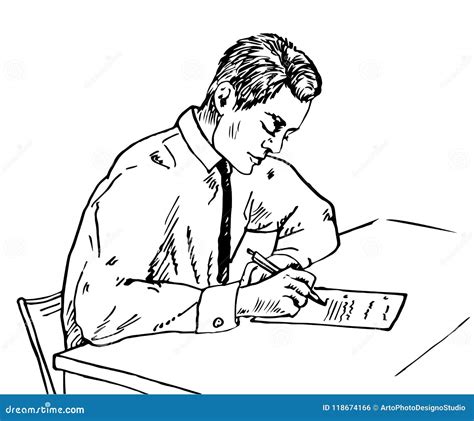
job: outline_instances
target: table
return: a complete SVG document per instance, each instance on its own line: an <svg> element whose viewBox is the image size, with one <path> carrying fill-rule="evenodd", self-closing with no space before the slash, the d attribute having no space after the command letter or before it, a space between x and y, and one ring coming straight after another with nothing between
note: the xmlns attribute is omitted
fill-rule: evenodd
<svg viewBox="0 0 474 421"><path fill-rule="evenodd" d="M402 292L408 293L407 301L398 321L391 331L367 330L321 326L258 324L245 320L234 330L217 334L184 334L168 333L128 339L116 344L102 347L87 345L55 355L55 368L66 372L67 393L172 393L308 393L315 394L368 393L472 393L474 384L473 333L474 320L468 319L472 313L472 274L467 270L469 238L449 232L385 220L352 230L341 237L341 246L333 256L314 265L311 269L318 277L318 285L334 288ZM431 350L400 374L395 375L433 346ZM465 321L463 325L438 345L434 345Z"/></svg>

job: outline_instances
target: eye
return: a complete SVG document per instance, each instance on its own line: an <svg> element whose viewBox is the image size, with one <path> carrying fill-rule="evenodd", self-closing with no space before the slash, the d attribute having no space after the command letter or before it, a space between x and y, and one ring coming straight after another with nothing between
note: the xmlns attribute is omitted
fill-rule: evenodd
<svg viewBox="0 0 474 421"><path fill-rule="evenodd" d="M261 122L262 127L265 131L265 132L272 136L275 136L275 129L271 130L270 131L262 120Z"/></svg>

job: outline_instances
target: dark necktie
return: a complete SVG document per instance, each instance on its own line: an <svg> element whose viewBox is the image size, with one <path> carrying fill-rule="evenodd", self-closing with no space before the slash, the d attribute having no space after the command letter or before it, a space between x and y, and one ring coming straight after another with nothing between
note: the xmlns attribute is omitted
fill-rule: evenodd
<svg viewBox="0 0 474 421"><path fill-rule="evenodd" d="M229 270L231 241L231 235L230 231L231 227L231 219L232 199L231 184L230 180L231 168L230 164L227 160L223 159L217 163L216 167L221 176L222 200L222 215L220 228L220 232L218 240L218 270L217 281L221 284L226 284L229 279Z"/></svg>

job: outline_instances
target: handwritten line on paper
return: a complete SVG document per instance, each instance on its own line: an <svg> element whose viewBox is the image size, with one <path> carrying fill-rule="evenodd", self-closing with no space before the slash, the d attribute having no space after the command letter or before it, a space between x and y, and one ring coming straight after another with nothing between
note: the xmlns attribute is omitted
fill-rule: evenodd
<svg viewBox="0 0 474 421"><path fill-rule="evenodd" d="M322 288L314 288L317 293L324 302L327 298L328 306L323 306L310 302L293 317L255 318L251 321L263 323L280 323L299 324L320 325L368 329L391 330L400 315L406 300L407 294L403 293L346 290Z"/></svg>

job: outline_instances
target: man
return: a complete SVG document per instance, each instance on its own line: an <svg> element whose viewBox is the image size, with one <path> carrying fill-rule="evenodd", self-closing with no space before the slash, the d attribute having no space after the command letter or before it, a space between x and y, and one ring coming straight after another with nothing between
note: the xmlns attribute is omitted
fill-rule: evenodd
<svg viewBox="0 0 474 421"><path fill-rule="evenodd" d="M168 332L220 332L236 327L240 317L272 317L296 314L305 303L316 277L303 269L334 252L339 243L333 207L299 176L292 166L268 154L279 154L284 141L301 126L310 108L311 102L321 91L321 79L313 62L290 42L274 34L264 34L240 40L224 54L203 104L199 108L191 107L180 116L175 126L134 143L118 156L108 174L95 189L84 211L67 263L63 293L63 322L67 349L87 342L104 345L132 336ZM274 233L277 239L271 260L285 270L272 276L252 266L246 271L248 279L243 282L242 275L229 272L229 265L243 235L249 231Z"/></svg>

